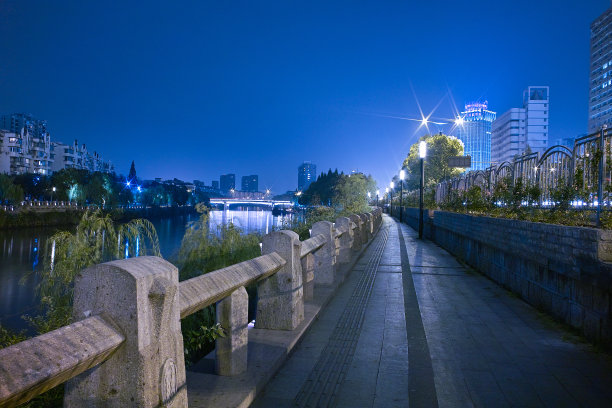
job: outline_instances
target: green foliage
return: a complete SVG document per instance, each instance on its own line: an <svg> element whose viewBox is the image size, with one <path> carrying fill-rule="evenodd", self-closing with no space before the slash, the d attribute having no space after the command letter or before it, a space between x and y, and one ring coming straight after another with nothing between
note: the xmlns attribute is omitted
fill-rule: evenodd
<svg viewBox="0 0 612 408"><path fill-rule="evenodd" d="M155 228L148 220L136 219L124 224L116 225L108 214L104 216L100 210L85 212L74 233L59 231L47 240L44 266L40 273L40 282L37 289L42 301L43 313L35 317L28 316L24 317L36 328L38 333L44 333L71 323L74 278L77 273L90 266L115 259L123 258L126 249L131 256L148 254L160 255L159 244Z"/></svg>
<svg viewBox="0 0 612 408"><path fill-rule="evenodd" d="M427 156L425 160L425 186L434 186L442 180L457 177L462 173L461 169L452 168L448 166L448 157L463 155L463 145L459 140L453 137L442 134L435 135L426 135L422 137L410 147L409 153L403 163L403 168L407 169L407 177L405 189L411 190L418 189L420 185L420 169L419 146L420 141L425 141L427 144ZM398 184L396 181L396 188Z"/></svg>
<svg viewBox="0 0 612 408"><path fill-rule="evenodd" d="M333 202L337 212L341 214L347 215L367 212L369 209L367 192L375 190L376 184L372 177L358 173L347 176L341 176L338 181L334 189L334 195Z"/></svg>
<svg viewBox="0 0 612 408"><path fill-rule="evenodd" d="M196 207L201 214L199 219L189 224L179 250L176 263L179 268L180 279L184 280L240 262L257 257L261 255L260 242L260 237L255 234L243 235L240 229L232 224L221 226L215 231L209 231L209 217L208 208L202 204ZM185 357L187 364L194 363L214 348L214 340L223 333L222 328L215 324L215 308L211 306L185 318L181 322L184 339L185 351ZM247 288L247 292L253 295L254 288Z"/></svg>
<svg viewBox="0 0 612 408"><path fill-rule="evenodd" d="M24 199L24 193L22 187L18 185L14 184L13 180L8 175L4 174L0 174L0 204L5 203L9 204L13 204L18 203Z"/></svg>
<svg viewBox="0 0 612 408"><path fill-rule="evenodd" d="M317 180L311 183L306 191L300 196L299 203L305 205L317 206L318 205L325 205L329 206L332 205L332 201L336 193L335 189L340 179L345 176L344 173L338 173L337 168L333 173L330 168L327 173L322 173L317 179Z"/></svg>

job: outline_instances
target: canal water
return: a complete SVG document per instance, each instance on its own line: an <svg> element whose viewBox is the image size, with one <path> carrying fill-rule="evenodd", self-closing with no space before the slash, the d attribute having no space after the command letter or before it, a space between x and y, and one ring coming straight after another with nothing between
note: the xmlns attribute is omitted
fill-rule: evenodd
<svg viewBox="0 0 612 408"><path fill-rule="evenodd" d="M35 313L39 302L35 289L38 282L37 272L44 264L45 247L47 239L56 232L59 228L26 228L28 229L0 230L0 325L15 330L28 329L28 326L20 316ZM231 222L238 227L245 233L258 233L265 234L275 229L280 229L289 221L291 216L274 216L271 211L265 211L258 209L215 211L210 212L209 226L211 231L216 231L218 226ZM152 219L158 234L162 256L171 261L179 249L188 223L197 220L198 214L191 215L181 215L165 218Z"/></svg>

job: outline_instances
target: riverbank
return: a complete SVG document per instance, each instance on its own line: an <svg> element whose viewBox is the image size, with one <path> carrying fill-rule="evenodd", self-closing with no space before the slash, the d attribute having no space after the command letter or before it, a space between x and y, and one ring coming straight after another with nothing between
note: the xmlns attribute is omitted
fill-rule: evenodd
<svg viewBox="0 0 612 408"><path fill-rule="evenodd" d="M72 226L78 224L83 214L84 210L80 210L62 209L63 210L30 210L15 212L0 211L0 230L20 228ZM139 218L153 219L157 218L170 217L178 215L195 214L196 212L194 206L183 206L181 207L154 207L134 209L122 209L104 210L105 213L110 215L113 220L121 222L126 222L132 219Z"/></svg>

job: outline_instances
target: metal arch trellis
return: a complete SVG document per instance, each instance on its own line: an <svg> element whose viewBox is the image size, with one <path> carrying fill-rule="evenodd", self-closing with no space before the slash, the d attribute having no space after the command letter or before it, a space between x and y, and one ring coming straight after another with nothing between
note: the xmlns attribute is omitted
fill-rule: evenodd
<svg viewBox="0 0 612 408"><path fill-rule="evenodd" d="M572 151L567 147L560 145L556 145L545 151L542 156L537 162L535 169L536 171L537 183L540 188L541 196L541 202L545 205L552 203L551 190L558 188L561 184L566 185L571 183L573 179L573 164Z"/></svg>
<svg viewBox="0 0 612 408"><path fill-rule="evenodd" d="M592 207L600 195L602 199L602 206L610 209L612 192L612 129L603 129L599 132L577 138L571 148L561 145L553 146L541 154L536 152L522 155L517 157L511 162L504 162L496 166L491 166L485 170L467 172L454 179L439 184L436 193L436 199L440 204L445 200L450 192L454 190L465 191L474 185L478 185L486 192L491 194L499 182L509 178L512 183L516 183L520 177L525 186L538 186L541 191L541 204L553 204L551 195L552 191L562 185L575 185L587 197L585 205Z"/></svg>

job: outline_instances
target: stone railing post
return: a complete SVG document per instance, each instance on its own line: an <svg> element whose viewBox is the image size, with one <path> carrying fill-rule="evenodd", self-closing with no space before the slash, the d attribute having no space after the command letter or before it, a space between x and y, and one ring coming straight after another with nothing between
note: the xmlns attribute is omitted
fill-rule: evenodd
<svg viewBox="0 0 612 408"><path fill-rule="evenodd" d="M370 213L366 213L367 221L367 225L368 237L370 240L373 236L374 230L374 224L373 215Z"/></svg>
<svg viewBox="0 0 612 408"><path fill-rule="evenodd" d="M336 258L335 254L336 250L335 243L335 234L333 224L328 221L320 221L313 224L312 229L311 236L316 236L321 234L325 236L326 243L314 253L315 284L333 285L336 266Z"/></svg>
<svg viewBox="0 0 612 408"><path fill-rule="evenodd" d="M340 264L344 264L350 262L353 243L353 231L350 227L350 219L346 217L340 217L336 219L336 225L337 229L344 229L345 231L339 238L340 246L337 261Z"/></svg>
<svg viewBox="0 0 612 408"><path fill-rule="evenodd" d="M368 221L366 214L359 214L359 216L362 222L361 229L361 234L362 244L366 244L369 240L370 236Z"/></svg>
<svg viewBox="0 0 612 408"><path fill-rule="evenodd" d="M187 407L187 393L178 294L178 269L159 257L139 257L100 264L86 269L78 275L75 282L73 311L75 321L94 315L100 315L119 328L125 337L125 343L105 362L73 378L66 383L64 407L156 407L160 406Z"/></svg>
<svg viewBox="0 0 612 408"><path fill-rule="evenodd" d="M248 321L248 295L244 287L240 287L229 296L218 302L217 301L216 310L217 321L225 330L225 337L220 337L216 339L216 352L215 369L217 374L227 376L237 375L246 371L247 367Z"/></svg>
<svg viewBox="0 0 612 408"><path fill-rule="evenodd" d="M362 247L362 234L361 229L362 223L361 219L358 215L354 214L349 217L351 221L357 226L353 229L354 234L353 247L353 251L356 252L360 251Z"/></svg>
<svg viewBox="0 0 612 408"><path fill-rule="evenodd" d="M310 253L301 259L302 274L303 290L303 294L304 300L312 300L314 293L314 254Z"/></svg>
<svg viewBox="0 0 612 408"><path fill-rule="evenodd" d="M262 248L262 254L276 253L285 259L286 263L280 270L273 275L261 281L258 285L258 300L255 326L262 329L293 330L301 323L304 317L304 310L302 276L300 257L301 243L297 234L293 231L283 230L269 233L263 237Z"/></svg>

